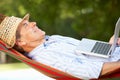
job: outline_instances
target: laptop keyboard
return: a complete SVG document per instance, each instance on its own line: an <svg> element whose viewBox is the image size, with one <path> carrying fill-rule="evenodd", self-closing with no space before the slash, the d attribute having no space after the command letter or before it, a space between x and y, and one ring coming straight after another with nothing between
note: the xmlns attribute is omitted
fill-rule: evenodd
<svg viewBox="0 0 120 80"><path fill-rule="evenodd" d="M102 54L107 55L109 50L111 47L111 45L109 44L104 43L100 42L96 42L91 52L98 53Z"/></svg>

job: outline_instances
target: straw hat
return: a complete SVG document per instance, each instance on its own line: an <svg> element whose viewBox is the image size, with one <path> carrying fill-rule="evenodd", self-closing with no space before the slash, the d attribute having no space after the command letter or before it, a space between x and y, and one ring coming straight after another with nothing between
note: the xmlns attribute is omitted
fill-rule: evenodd
<svg viewBox="0 0 120 80"><path fill-rule="evenodd" d="M6 43L6 47L8 48L12 48L14 45L16 41L16 32L19 25L23 20L28 20L29 18L29 14L26 14L23 19L21 18L16 17L14 16L8 17L8 16L4 18L5 19L1 22L0 27L0 39L4 42Z"/></svg>

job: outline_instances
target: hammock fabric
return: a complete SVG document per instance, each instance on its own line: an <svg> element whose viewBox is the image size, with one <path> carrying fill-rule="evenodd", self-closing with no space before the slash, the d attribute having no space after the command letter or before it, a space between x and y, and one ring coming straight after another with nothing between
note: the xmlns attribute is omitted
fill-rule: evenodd
<svg viewBox="0 0 120 80"><path fill-rule="evenodd" d="M51 67L41 63L35 61L30 59L30 58L27 57L13 49L9 49L5 48L5 44L1 41L0 42L0 51L4 52L9 55L19 60L24 63L25 63L31 67L48 76L57 80L81 80L69 74L64 72ZM102 76L98 79L112 78L116 78L120 77L120 70L115 71L114 73L107 75ZM93 80L95 80L94 78Z"/></svg>

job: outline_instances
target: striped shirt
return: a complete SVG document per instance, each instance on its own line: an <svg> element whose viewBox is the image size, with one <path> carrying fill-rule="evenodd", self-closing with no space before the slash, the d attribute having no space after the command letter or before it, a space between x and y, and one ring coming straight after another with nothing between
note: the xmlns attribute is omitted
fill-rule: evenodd
<svg viewBox="0 0 120 80"><path fill-rule="evenodd" d="M119 59L120 57L116 57L116 55L113 55L110 59L106 59L93 57L86 55L81 54L77 55L75 51L77 47L78 45L79 47L80 40L74 39L75 38L66 37L58 35L55 35L47 37L45 43L42 44L37 47L31 51L28 55L30 57L34 60L38 61L39 62L50 66L63 71L64 72L66 72L76 77L83 79L98 78L99 76L104 62L113 61L115 61ZM115 53L118 53L116 50ZM120 52L120 47L119 50Z"/></svg>

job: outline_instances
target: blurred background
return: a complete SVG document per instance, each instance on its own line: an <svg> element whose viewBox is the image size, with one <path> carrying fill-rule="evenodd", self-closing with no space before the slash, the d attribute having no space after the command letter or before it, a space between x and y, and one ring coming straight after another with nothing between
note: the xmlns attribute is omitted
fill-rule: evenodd
<svg viewBox="0 0 120 80"><path fill-rule="evenodd" d="M9 16L14 16L21 17L21 18L27 13L31 14L30 21L34 21L37 22L38 27L44 30L44 32L45 30L47 35L51 35L55 34L72 37L78 39L80 39L84 37L94 39L105 41L109 41L109 38L113 35L116 22L120 16L120 0L0 0L0 14L3 14ZM17 68L17 70L22 68L22 69L27 67L27 69L29 68L28 66L13 58L10 56L9 56L2 52L0 52L0 71L1 71L0 75L0 80L18 80L18 79L23 80L35 80L37 74L40 77L41 74L37 73L36 74L34 72L34 71L23 72L19 71L16 73L12 74L12 72L7 72L9 73L2 72L3 70L5 71L9 69L12 70ZM42 80L50 80L52 79L44 78L38 78ZM24 77L26 73L29 75L29 77L30 79ZM16 77L14 76L11 76L14 75L14 74L19 75L21 75ZM33 76L34 76L34 78L30 78ZM9 79L11 78L9 77L15 77L13 78ZM13 64L8 64L8 63L12 63ZM30 74L27 73L32 73Z"/></svg>
<svg viewBox="0 0 120 80"><path fill-rule="evenodd" d="M49 35L57 34L65 36L67 36L75 38L80 39L83 37L105 41L109 41L109 39L113 34L116 22L120 16L120 0L0 0L0 13L9 16L15 16L22 17L27 13L31 14L30 21L34 21L37 22L38 27L47 32L45 33ZM11 63L20 62L3 53L1 53L0 56L0 63Z"/></svg>

